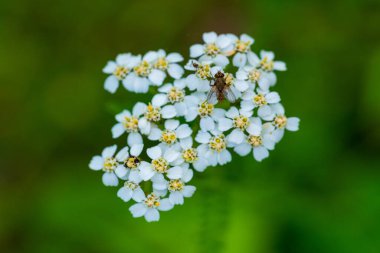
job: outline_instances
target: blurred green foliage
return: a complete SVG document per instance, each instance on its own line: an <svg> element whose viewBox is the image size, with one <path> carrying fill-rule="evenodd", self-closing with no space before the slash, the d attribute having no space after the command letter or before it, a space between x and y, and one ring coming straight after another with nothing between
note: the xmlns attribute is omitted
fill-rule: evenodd
<svg viewBox="0 0 380 253"><path fill-rule="evenodd" d="M0 252L8 253L19 252L57 253L64 252L168 252L353 253L378 253L380 248L380 130L380 5L378 1L363 0L311 1L290 0L230 1L153 1L74 1L21 0L0 2L0 149ZM197 174L194 182L198 189L194 197L169 213L163 213L159 223L149 224L142 219L132 219L126 205L116 197L116 189L101 186L100 174L87 169L90 158L112 142L110 130L120 105L129 109L137 100L147 100L146 95L133 96L121 89L114 97L102 89L105 75L100 72L107 60L122 52L143 53L148 50L162 48L188 55L188 47L201 39L201 33L213 30L220 32L247 33L255 37L254 52L260 49L275 50L277 58L287 62L289 71L279 75L278 90L289 115L301 117L301 131L287 134L267 160L257 164L251 157L237 158L228 166L208 169L204 174Z"/></svg>

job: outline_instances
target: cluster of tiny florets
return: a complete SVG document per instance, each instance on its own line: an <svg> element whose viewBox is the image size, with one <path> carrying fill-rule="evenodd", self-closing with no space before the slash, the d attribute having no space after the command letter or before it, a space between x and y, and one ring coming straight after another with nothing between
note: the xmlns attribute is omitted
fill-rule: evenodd
<svg viewBox="0 0 380 253"><path fill-rule="evenodd" d="M262 161L282 138L285 130L298 131L299 119L295 117L287 117L278 93L272 90L277 81L276 71L286 71L285 62L275 60L273 52L262 50L258 55L251 50L255 39L245 34L239 36L209 32L202 35L203 42L190 46L190 58L187 63L183 63L184 58L178 53L167 53L163 50L151 51L143 55L119 54L114 61L109 61L102 71L108 75L104 83L104 88L111 93L115 93L121 84L127 91L137 93L155 93L150 101L136 103L131 110L125 109L115 116L117 122L111 129L113 138L127 136L127 145L118 150L116 145L106 147L100 155L93 157L89 165L90 169L103 171L102 182L107 186L121 186L116 195L126 202L133 200L135 203L129 209L134 217L144 216L148 222L159 220L160 215L159 211L168 211L176 205L183 205L184 199L193 196L196 188L188 182L193 178L194 171L203 172L206 168L226 164L232 161L231 151L241 156L252 154L255 160ZM220 101L223 99L231 102Z"/></svg>

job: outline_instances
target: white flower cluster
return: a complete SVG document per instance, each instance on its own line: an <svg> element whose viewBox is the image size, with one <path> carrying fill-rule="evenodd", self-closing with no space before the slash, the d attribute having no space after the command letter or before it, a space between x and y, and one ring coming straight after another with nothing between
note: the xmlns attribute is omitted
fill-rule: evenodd
<svg viewBox="0 0 380 253"><path fill-rule="evenodd" d="M214 32L203 33L203 44L196 44L190 47L190 59L184 67L178 64L183 61L183 57L177 53L166 54L164 50L152 51L144 55L122 54L117 56L115 61L109 61L103 71L109 75L104 84L106 90L113 93L117 90L120 81L129 92L145 93L152 89L155 93L148 105L139 101L131 110L125 110L116 115L116 123L112 128L112 138L127 136L127 145L118 151L116 145L105 148L101 155L93 157L89 165L90 169L103 171L103 183L107 186L118 186L121 180L123 184L116 195L126 202L132 200L137 202L129 208L134 217L144 216L148 222L159 220L159 211L166 211L184 203L184 199L192 196L196 188L189 183L193 176L193 171L202 172L208 167L227 164L232 161L231 150L243 157L251 152L257 161L262 161L282 138L285 130L298 131L299 119L294 117L287 117L278 93L271 90L277 80L275 71L283 71L287 69L284 62L274 60L274 53L262 50L258 56L251 49L254 39L245 34L238 37L232 34L224 34L218 35ZM184 68L191 72L184 76Z"/></svg>

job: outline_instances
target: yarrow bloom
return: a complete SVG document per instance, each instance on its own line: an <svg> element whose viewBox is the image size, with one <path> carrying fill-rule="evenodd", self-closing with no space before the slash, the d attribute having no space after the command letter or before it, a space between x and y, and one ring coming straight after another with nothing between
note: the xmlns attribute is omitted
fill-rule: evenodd
<svg viewBox="0 0 380 253"><path fill-rule="evenodd" d="M145 93L145 101L137 102L133 107L122 110L115 116L116 122L111 129L112 137L124 139L125 144L118 150L116 145L105 147L101 154L93 157L89 164L90 169L102 172L102 181L105 186L119 186L116 195L124 202L133 202L129 209L133 217L144 217L147 222L159 221L161 211L169 211L177 205L183 205L186 198L192 197L196 190L191 180L209 167L222 166L241 156L252 155L257 162L263 161L281 140L286 131L298 131L300 119L296 117L289 117L281 103L280 95L273 89L277 82L276 71L286 71L286 63L276 60L273 52L261 50L258 55L252 50L255 40L249 35L220 34L209 32L203 34L201 42L190 46L190 56L184 65L184 58L178 53L166 53L163 49L148 52L142 55L134 55L130 53L119 54L114 61L109 61L103 69L107 75L103 88L111 93L115 93L121 84L130 93Z"/></svg>

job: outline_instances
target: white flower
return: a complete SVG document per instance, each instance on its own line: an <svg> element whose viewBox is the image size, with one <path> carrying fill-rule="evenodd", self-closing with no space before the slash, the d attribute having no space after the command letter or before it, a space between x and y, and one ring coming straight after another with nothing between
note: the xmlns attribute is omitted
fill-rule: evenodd
<svg viewBox="0 0 380 253"><path fill-rule="evenodd" d="M233 53L237 52L236 53L233 58L233 65L237 67L242 67L246 65L247 61L247 53L250 52L250 48L253 43L254 43L254 39L248 35L246 34L242 34L239 38L232 34L227 35L232 39L234 47Z"/></svg>
<svg viewBox="0 0 380 253"><path fill-rule="evenodd" d="M279 103L281 99L280 98L279 94L276 92L263 91L259 90L256 94L254 91L248 90L248 91L244 93L242 97L243 101L241 103L241 111L252 111L253 109L258 107L258 116L265 120L272 120L274 116L274 113L271 107L273 105Z"/></svg>
<svg viewBox="0 0 380 253"><path fill-rule="evenodd" d="M215 166L219 164L223 165L231 161L232 159L230 152L226 149L227 147L227 141L224 135L217 132L214 132L211 134L208 132L199 131L195 139L198 143L202 144L197 148L198 152L202 157L206 159L211 166Z"/></svg>
<svg viewBox="0 0 380 253"><path fill-rule="evenodd" d="M252 122L252 124L246 129L249 134L241 144L235 146L234 151L241 156L245 156L253 150L253 156L257 161L261 161L269 156L269 150L273 150L276 142L274 138L269 129L264 126L271 124L266 124L262 125L260 118L255 118Z"/></svg>
<svg viewBox="0 0 380 253"><path fill-rule="evenodd" d="M160 216L158 211L166 211L170 210L175 206L170 202L169 198L161 199L153 193L151 193L141 202L133 205L129 209L132 214L133 217L140 217L144 216L146 220L146 221L150 222L154 221L158 221Z"/></svg>
<svg viewBox="0 0 380 253"><path fill-rule="evenodd" d="M244 141L245 135L244 133L246 129L250 126L252 118L251 119L252 113L252 111L247 111L249 112L243 111L239 112L239 111L236 107L232 107L225 113L225 117L221 118L218 119L218 130L222 132L225 132L231 130L229 129L233 129L231 133L226 136L226 140L227 139L229 143L239 144Z"/></svg>
<svg viewBox="0 0 380 253"><path fill-rule="evenodd" d="M175 107L177 116L182 116L186 114L187 108L185 103L184 102L185 95L186 80L184 79L174 80L174 84L165 84L157 90L161 93L156 94L152 99L152 103L158 106L163 106L169 103L173 105Z"/></svg>
<svg viewBox="0 0 380 253"><path fill-rule="evenodd" d="M256 86L257 83L261 90L268 90L271 85L275 84L276 80L274 74L268 73L257 68L252 66L246 66L242 68L236 73L236 80L237 78L235 85L238 90L242 92L243 92L249 89L249 87L252 91Z"/></svg>
<svg viewBox="0 0 380 253"><path fill-rule="evenodd" d="M214 105L205 101L205 94L197 94L193 95L185 97L185 102L187 105L188 110L185 118L187 122L193 121L198 115L201 119L200 122L200 126L203 131L213 131L216 127L216 123L218 119L223 117L225 113L225 110L220 108L215 108Z"/></svg>
<svg viewBox="0 0 380 253"><path fill-rule="evenodd" d="M184 69L178 64L176 63L183 61L183 57L180 54L176 53L171 53L167 55L165 51L161 49L157 51L155 55L154 56L154 52L152 53L153 63L153 68L158 70L162 72L160 76L166 76L165 70L166 71L167 71L170 76L175 79L177 79L181 78L184 72Z"/></svg>
<svg viewBox="0 0 380 253"><path fill-rule="evenodd" d="M124 201L127 202L131 199L135 200L136 202L140 202L145 199L145 195L139 184L141 182L137 181L126 181L123 186L118 190L117 195L120 198Z"/></svg>
<svg viewBox="0 0 380 253"><path fill-rule="evenodd" d="M115 172L118 177L125 180L129 179L135 182L140 182L141 180L139 169L143 161L140 157L143 150L144 145L142 139L136 138L128 138L128 145L119 151L116 156L116 160L120 163L116 169Z"/></svg>
<svg viewBox="0 0 380 253"><path fill-rule="evenodd" d="M158 140L163 143L169 146L177 143L182 139L189 137L192 133L192 129L186 124L179 125L181 123L177 120L167 120L164 125L166 129L162 130L158 128L153 129L148 137L148 139L157 141Z"/></svg>
<svg viewBox="0 0 380 253"><path fill-rule="evenodd" d="M208 164L208 162L206 158L200 155L197 149L193 147L193 139L190 137L180 140L180 145L182 150L181 153L181 158L185 163L190 164L192 165L194 169L200 172L202 172L207 168Z"/></svg>
<svg viewBox="0 0 380 253"><path fill-rule="evenodd" d="M148 157L152 159L151 163L143 163L140 167L140 175L143 180L146 181L150 179L157 174L166 174L170 178L174 178L178 177L179 170L180 172L183 169L179 166L170 167L174 165L179 165L176 160L180 157L180 153L172 147L168 147L165 149L159 146L156 146L148 149L147 150Z"/></svg>
<svg viewBox="0 0 380 253"><path fill-rule="evenodd" d="M169 119L175 117L177 113L176 108L172 105L165 105L162 109L157 103L156 105L156 101L154 101L146 106L145 105L144 115L139 121L139 128L142 134L148 135L151 133L152 129L157 128L156 123L160 122L162 118L163 119Z"/></svg>
<svg viewBox="0 0 380 253"><path fill-rule="evenodd" d="M111 93L115 93L117 89L119 86L119 81L125 79L126 77L133 69L136 65L137 65L139 58L128 53L126 54L121 54L116 57L116 61L109 61L105 67L103 68L103 72L108 74L112 74L105 80L104 86L105 90L109 91Z"/></svg>
<svg viewBox="0 0 380 253"><path fill-rule="evenodd" d="M282 139L282 138L284 134L284 130L293 131L298 131L299 127L299 123L300 119L296 117L286 117L285 115L285 111L282 105L281 104L277 104L272 106L272 107L273 112L274 110L275 116L272 123L276 129L272 129L272 133L277 143L278 142Z"/></svg>
<svg viewBox="0 0 380 253"><path fill-rule="evenodd" d="M140 117L144 114L146 110L146 105L143 103L139 102L138 101L133 108L132 113L128 110L124 110L115 117L118 122L118 123L113 126L111 132L112 130L112 134L113 138L117 138L121 136L124 132L129 133L138 133L139 129L139 123Z"/></svg>
<svg viewBox="0 0 380 253"><path fill-rule="evenodd" d="M115 153L118 146L114 145L105 148L102 153L101 156L94 156L90 162L89 167L93 170L98 171L103 169L104 173L102 177L103 184L106 186L117 186L118 184L118 179L115 173L115 171L119 164L114 156Z"/></svg>
<svg viewBox="0 0 380 253"><path fill-rule="evenodd" d="M275 56L273 52L261 50L260 53L260 58L255 54L251 52L251 53L248 54L248 60L251 65L258 68L262 69L262 70L267 72L271 72L275 70L280 71L286 71L286 65L284 62L280 61L274 61Z"/></svg>
<svg viewBox="0 0 380 253"><path fill-rule="evenodd" d="M200 57L199 60L200 62L207 61L211 61L215 64L220 66L224 66L228 65L229 61L225 54L233 48L232 41L230 37L226 35L218 35L214 32L203 33L203 38L204 44L196 44L190 47L190 58L196 58Z"/></svg>

